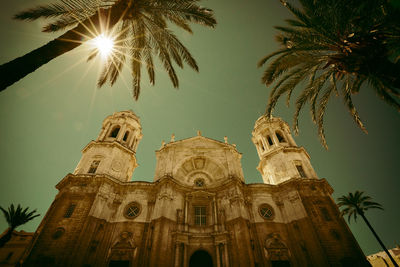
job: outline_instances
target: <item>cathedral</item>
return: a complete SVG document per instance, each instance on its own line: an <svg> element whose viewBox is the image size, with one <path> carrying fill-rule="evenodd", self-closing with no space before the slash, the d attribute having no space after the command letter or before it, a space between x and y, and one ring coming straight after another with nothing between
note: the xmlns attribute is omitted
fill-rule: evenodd
<svg viewBox="0 0 400 267"><path fill-rule="evenodd" d="M217 267L234 266L368 266L363 253L342 217L331 195L333 191L327 181L318 177L310 162L310 157L305 149L297 146L286 123L278 118L260 117L255 123L252 138L260 160L257 168L262 175L263 183L246 184L241 165L241 155L234 145L204 137L199 133L195 137L163 143L156 153L157 163L153 182L131 181L132 174L137 166L136 150L142 137L140 119L132 111L121 111L108 116L104 121L97 139L87 144L82 151L82 156L74 172L66 175L56 186L59 191L35 233L23 257L23 266L124 266L170 266L178 267L213 266Z"/></svg>

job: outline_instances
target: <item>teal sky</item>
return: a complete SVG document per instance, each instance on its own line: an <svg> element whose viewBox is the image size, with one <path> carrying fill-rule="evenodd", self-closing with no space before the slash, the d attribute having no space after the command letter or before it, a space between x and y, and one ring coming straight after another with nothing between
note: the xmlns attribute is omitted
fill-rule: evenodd
<svg viewBox="0 0 400 267"><path fill-rule="evenodd" d="M133 180L152 181L155 168L155 150L160 148L162 140L169 141L173 132L178 140L196 135L196 130L201 130L203 135L221 141L226 134L230 143L235 143L239 152L243 153L242 164L247 183L258 183L263 181L256 168L259 160L250 136L257 117L263 114L270 90L260 83L262 69L257 69L256 64L260 58L276 49L274 25L282 25L290 15L278 0L255 0L251 1L235 0L201 1L201 4L214 10L219 25L213 30L194 25L194 36L179 31L175 32L196 58L201 71L197 73L188 68L179 71L180 89L174 90L166 74L162 71L156 72L156 86L152 87L143 78L141 95L137 103L132 99L129 74L126 70L114 86L97 89L96 84L100 60L86 64L87 48L81 47L54 60L27 77L0 93L0 206L6 207L11 203L17 203L37 209L42 216L19 228L28 231L34 231L47 211L57 192L54 186L67 174L73 172L80 159L82 148L97 136L104 118L116 111L131 109L140 117L144 135L137 152L138 167L133 174ZM393 247L400 242L399 212L400 194L399 144L400 116L395 110L387 106L368 88L364 88L354 99L369 132L368 136L356 127L340 99L333 99L326 112L326 128L329 151L324 150L320 144L308 110L304 110L300 123L300 135L294 138L299 146L304 146L311 156L311 162L319 177L326 178L335 191L333 195L334 199L351 191L362 190L384 206L385 211L369 211L367 216L388 247ZM4 63L40 46L61 34L40 33L44 21L24 22L12 20L12 15L19 11L48 1L7 0L0 11L0 63ZM349 226L366 255L382 250L361 220ZM281 103L274 114L291 123L293 111ZM7 228L5 220L0 218L0 232Z"/></svg>

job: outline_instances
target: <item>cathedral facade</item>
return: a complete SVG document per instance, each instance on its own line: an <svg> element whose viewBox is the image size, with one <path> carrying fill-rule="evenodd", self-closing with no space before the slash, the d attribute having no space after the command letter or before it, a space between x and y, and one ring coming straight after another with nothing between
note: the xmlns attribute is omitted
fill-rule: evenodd
<svg viewBox="0 0 400 267"><path fill-rule="evenodd" d="M365 257L342 217L331 196L333 190L325 179L319 179L310 163L310 157L304 148L297 146L286 123L278 118L268 119L262 115L256 122L252 135L260 160L258 167L263 179L263 184L246 184L241 166L241 155L234 145L204 137L199 134L192 138L164 143L156 153L157 163L153 182L130 181L136 165L136 149L142 137L142 132L139 118L131 111L116 112L104 120L99 136L82 150L82 157L74 172L65 176L56 186L58 193L34 235L33 241L24 254L24 266L187 266L366 266Z"/></svg>

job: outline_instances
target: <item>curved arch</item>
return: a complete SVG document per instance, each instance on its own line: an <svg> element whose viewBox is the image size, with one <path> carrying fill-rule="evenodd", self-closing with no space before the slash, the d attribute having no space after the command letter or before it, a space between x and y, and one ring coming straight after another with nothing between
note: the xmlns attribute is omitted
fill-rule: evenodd
<svg viewBox="0 0 400 267"><path fill-rule="evenodd" d="M129 135L130 131L129 130L125 132L123 137L123 141L127 142Z"/></svg>
<svg viewBox="0 0 400 267"><path fill-rule="evenodd" d="M177 164L173 171L173 175L176 179L189 185L193 185L195 179L201 178L205 180L206 185L224 178L228 176L227 173L228 173L225 167L210 158L202 156L196 156L183 159Z"/></svg>
<svg viewBox="0 0 400 267"><path fill-rule="evenodd" d="M206 250L200 249L201 250L196 250L191 256L189 262L189 267L213 267L213 261L211 256Z"/></svg>
<svg viewBox="0 0 400 267"><path fill-rule="evenodd" d="M113 127L108 136L108 137L115 138L117 137L120 130L120 126L118 125L117 125L113 126Z"/></svg>
<svg viewBox="0 0 400 267"><path fill-rule="evenodd" d="M275 133L276 136L280 144L281 143L287 143L286 139L281 131L277 130Z"/></svg>

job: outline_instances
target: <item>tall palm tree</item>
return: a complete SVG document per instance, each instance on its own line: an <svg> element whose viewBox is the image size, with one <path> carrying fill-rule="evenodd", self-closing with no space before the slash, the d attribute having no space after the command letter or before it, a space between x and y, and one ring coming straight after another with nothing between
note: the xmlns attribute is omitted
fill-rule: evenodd
<svg viewBox="0 0 400 267"><path fill-rule="evenodd" d="M7 222L9 227L7 231L0 239L0 248L2 247L11 239L12 233L17 227L22 225L35 218L36 217L40 216L40 214L34 214L36 213L36 209L32 211L28 212L29 207L28 207L24 209L18 204L17 208L15 209L13 204L11 204L7 211L4 208L0 207L1 212L2 211L5 218Z"/></svg>
<svg viewBox="0 0 400 267"><path fill-rule="evenodd" d="M287 93L287 105L289 105L291 96L296 87L302 87L301 92L296 100L294 118L294 131L298 134L298 116L305 104L309 102L312 119L317 126L321 143L327 148L323 125L325 112L329 99L334 95L341 96L350 113L358 126L366 133L366 130L353 103L352 96L358 93L364 84L369 84L375 91L379 97L400 111L400 48L400 10L393 5L389 0L299 0L300 4L295 6L285 1L281 0L282 4L293 14L294 18L285 20L289 25L275 27L278 31L276 38L281 47L276 51L262 58L258 64L259 68L271 60L266 68L262 77L262 82L269 86L274 84L270 92L266 115L270 116L280 97Z"/></svg>
<svg viewBox="0 0 400 267"><path fill-rule="evenodd" d="M383 210L381 204L372 201L372 199L370 196L362 195L365 193L361 191L355 191L354 194L350 192L347 196L343 196L338 199L338 207L343 208L341 211L342 216L347 214L349 224L353 216L355 222L357 219L357 215L360 215L371 231L394 265L394 266L399 267L373 228L370 223L365 216L365 212L370 209L379 209Z"/></svg>
<svg viewBox="0 0 400 267"><path fill-rule="evenodd" d="M116 42L115 54L105 63L105 71L101 74L98 85L102 86L107 80L114 84L124 64L127 56L131 58L131 71L133 78L133 95L136 100L140 96L141 66L145 64L151 85L155 83L154 63L153 56L157 56L171 79L174 87L178 87L179 83L174 67L173 62L182 68L184 62L198 72L197 63L185 46L181 43L168 27L169 22L188 32L193 33L189 23L195 23L206 26L214 27L216 23L212 10L199 6L197 0L60 0L59 3L39 6L16 14L13 18L21 20L35 20L40 18L53 19L50 23L43 28L43 32L52 32L74 27L62 35L39 48L0 66L0 92L4 89L53 59L81 45L84 40L93 38L104 31L108 34L112 33ZM89 58L93 57L92 53Z"/></svg>

